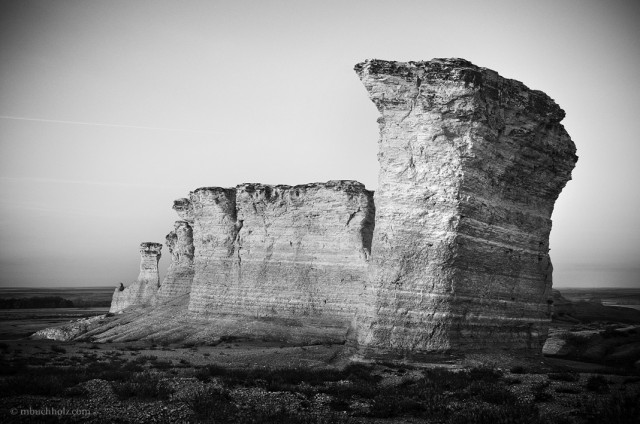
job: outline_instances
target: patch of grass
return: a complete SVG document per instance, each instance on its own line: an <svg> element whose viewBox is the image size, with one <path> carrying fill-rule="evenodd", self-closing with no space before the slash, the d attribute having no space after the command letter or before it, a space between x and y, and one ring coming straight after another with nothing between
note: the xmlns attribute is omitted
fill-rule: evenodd
<svg viewBox="0 0 640 424"><path fill-rule="evenodd" d="M488 404L468 404L464 403L462 407L455 410L448 421L449 424L527 424L541 424L546 422L540 419L539 412L536 406L531 404L524 404L504 405L500 406Z"/></svg>
<svg viewBox="0 0 640 424"><path fill-rule="evenodd" d="M200 421L219 423L232 423L237 422L235 416L238 409L231 396L227 390L213 387L206 387L195 392L186 402L194 413L196 418Z"/></svg>
<svg viewBox="0 0 640 424"><path fill-rule="evenodd" d="M534 397L534 402L547 402L553 400L553 395L547 392L546 389L549 385L549 381L545 381L534 385L531 389Z"/></svg>
<svg viewBox="0 0 640 424"><path fill-rule="evenodd" d="M604 423L629 424L636 424L640 415L640 391L631 392L616 393L609 396L602 401L589 404L586 412L587 416L585 422L589 424Z"/></svg>
<svg viewBox="0 0 640 424"><path fill-rule="evenodd" d="M196 378L202 381L206 381L211 377L217 377L223 380L228 386L253 386L258 379L271 390L276 391L285 390L289 391L294 387L303 382L312 386L319 386L327 382L334 382L342 380L357 380L375 383L381 378L370 373L372 368L359 364L352 364L342 370L326 369L287 368L279 369L261 369L227 368L216 365L209 365L196 371Z"/></svg>
<svg viewBox="0 0 640 424"><path fill-rule="evenodd" d="M50 349L54 352L56 353L60 353L62 354L67 353L67 350L64 348L56 345L52 345Z"/></svg>
<svg viewBox="0 0 640 424"><path fill-rule="evenodd" d="M123 348L124 350L133 351L137 351L144 350L144 347L140 346L132 345L131 346L127 346Z"/></svg>
<svg viewBox="0 0 640 424"><path fill-rule="evenodd" d="M510 371L511 373L516 374L527 374L528 372L526 368L522 366L515 366L510 369Z"/></svg>
<svg viewBox="0 0 640 424"><path fill-rule="evenodd" d="M561 372L559 373L549 373L548 376L549 379L555 381L572 382L576 382L580 380L580 375L574 372Z"/></svg>
<svg viewBox="0 0 640 424"><path fill-rule="evenodd" d="M70 367L59 367L50 366L46 367L24 367L21 372L4 380L0 385L0 396L4 397L9 396L31 394L29 395L58 396L66 389L84 381L82 373Z"/></svg>
<svg viewBox="0 0 640 424"><path fill-rule="evenodd" d="M574 394L578 394L582 393L582 389L572 386L560 386L556 388L555 387L555 392L558 393Z"/></svg>
<svg viewBox="0 0 640 424"><path fill-rule="evenodd" d="M126 400L131 398L148 399L167 400L173 392L170 386L156 374L147 372L138 373L128 380L115 382L112 385L114 392L120 400Z"/></svg>
<svg viewBox="0 0 640 424"><path fill-rule="evenodd" d="M168 360L157 360L151 362L151 366L154 368L161 370L166 370L171 369L173 365L172 361Z"/></svg>
<svg viewBox="0 0 640 424"><path fill-rule="evenodd" d="M607 392L609 389L609 383L607 379L601 375L591 375L588 379L585 385L585 388L590 391L601 393Z"/></svg>
<svg viewBox="0 0 640 424"><path fill-rule="evenodd" d="M135 362L139 363L152 362L157 360L159 358L155 355L139 355L135 360Z"/></svg>

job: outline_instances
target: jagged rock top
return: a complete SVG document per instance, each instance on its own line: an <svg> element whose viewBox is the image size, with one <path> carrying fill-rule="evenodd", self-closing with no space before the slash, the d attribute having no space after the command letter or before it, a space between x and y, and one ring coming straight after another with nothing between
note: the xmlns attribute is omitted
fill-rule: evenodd
<svg viewBox="0 0 640 424"><path fill-rule="evenodd" d="M326 188L338 191L355 192L368 192L363 184L357 181L351 180L331 180L325 183L310 183L292 186L282 184L274 185L258 183L244 183L239 185L234 188L210 187L199 187L191 193L205 192L203 191L216 192L226 192L236 190L247 191L247 192L279 189L280 190L306 190L320 188ZM189 199L179 199L174 202L174 209L188 208Z"/></svg>
<svg viewBox="0 0 640 424"><path fill-rule="evenodd" d="M140 251L141 253L154 254L160 254L163 245L161 243L153 242L143 242L140 246Z"/></svg>
<svg viewBox="0 0 640 424"><path fill-rule="evenodd" d="M422 96L422 101L439 100L436 95L433 99L426 93L422 93L421 86L434 85L439 85L443 83L460 83L464 89L478 95L478 100L496 101L510 107L521 108L528 112L539 116L540 120L550 123L559 123L565 116L565 112L547 95L541 91L530 89L519 81L505 78L492 70L477 66L466 60L457 58L444 59L437 58L429 61L417 61L401 62L370 59L356 65L354 69L371 94L372 100L379 109L397 106L404 107L407 102L416 101L417 96ZM384 81L388 83L387 79L394 77L416 82L412 91L399 96L397 91L388 96L383 92L378 95L370 89L374 82Z"/></svg>

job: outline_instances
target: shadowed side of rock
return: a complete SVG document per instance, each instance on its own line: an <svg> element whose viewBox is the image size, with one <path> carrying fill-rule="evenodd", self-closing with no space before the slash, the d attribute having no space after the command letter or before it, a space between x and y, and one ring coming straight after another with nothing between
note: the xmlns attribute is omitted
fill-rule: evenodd
<svg viewBox="0 0 640 424"><path fill-rule="evenodd" d="M379 352L410 353L438 350L499 347L540 349L547 332L551 283L551 267L548 244L554 202L568 180L576 161L575 146L560 123L565 113L546 95L461 59L436 59L428 62L393 62L370 60L356 66L356 70L380 113L379 188L376 194L376 228L372 248L371 289L368 293L367 310L359 317L358 342L363 349Z"/></svg>
<svg viewBox="0 0 640 424"><path fill-rule="evenodd" d="M191 291L191 286L193 282L195 268L194 265L194 257L195 251L193 241L193 231L190 223L186 221L176 221L174 228L166 237L166 245L171 255L171 262L168 268L167 273L157 293L157 302L163 302L181 295L188 295Z"/></svg>

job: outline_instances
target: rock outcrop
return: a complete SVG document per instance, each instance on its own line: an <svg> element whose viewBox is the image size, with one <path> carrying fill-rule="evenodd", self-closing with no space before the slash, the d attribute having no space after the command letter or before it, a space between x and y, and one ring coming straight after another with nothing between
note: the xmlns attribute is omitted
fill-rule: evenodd
<svg viewBox="0 0 640 424"><path fill-rule="evenodd" d="M481 347L542 348L550 318L551 270L548 245L554 202L569 179L576 162L575 146L560 123L565 112L542 92L531 90L519 82L503 78L495 72L459 59L404 63L372 60L356 65L356 71L380 113L379 188L376 194L376 226L372 248L371 289L367 295L368 308L358 319L358 341L360 346L379 352L413 352Z"/></svg>
<svg viewBox="0 0 640 424"><path fill-rule="evenodd" d="M575 146L560 123L565 113L545 94L460 59L437 59L427 62L390 62L370 59L355 68L380 113L379 188L374 197L362 184L348 180L295 186L243 184L234 188L204 187L173 203L180 219L166 240L173 259L163 284L157 289L157 268L142 271L138 283L114 295L113 312L129 307L130 314L103 328L92 330L85 336L104 341L149 338L208 340L227 334L256 336L294 341L350 341L368 355L389 354L407 356L454 349L499 348L541 349L551 315L551 266L548 243L554 202L569 179L576 161Z"/></svg>
<svg viewBox="0 0 640 424"><path fill-rule="evenodd" d="M194 243L196 252L194 280L189 310L198 314L236 315L264 319L305 320L308 324L317 321L320 327L341 328L342 336L347 331L356 314L366 282L366 266L369 255L374 222L373 193L365 189L362 184L351 181L329 181L331 182L295 186L251 184L243 184L234 189L202 188L191 193L190 200L194 218Z"/></svg>
<svg viewBox="0 0 640 424"><path fill-rule="evenodd" d="M129 307L149 304L155 299L160 285L159 276L158 265L161 255L162 244L153 242L143 242L140 246L140 252L141 258L139 275L136 281L123 290L116 288L113 297L111 307L109 313L115 313L120 312Z"/></svg>

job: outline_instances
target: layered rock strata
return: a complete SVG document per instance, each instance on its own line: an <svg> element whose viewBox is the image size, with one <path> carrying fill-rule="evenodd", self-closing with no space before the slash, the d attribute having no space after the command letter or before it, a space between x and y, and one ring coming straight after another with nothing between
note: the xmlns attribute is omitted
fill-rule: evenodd
<svg viewBox="0 0 640 424"><path fill-rule="evenodd" d="M198 314L234 315L254 318L315 321L321 326L341 328L343 332L347 330L353 319L360 303L366 279L366 266L369 255L374 223L373 193L365 189L362 184L351 181L329 181L331 182L295 186L251 184L243 184L234 189L202 188L191 193L189 206L184 207L193 211L194 226L195 272L189 310Z"/></svg>
<svg viewBox="0 0 640 424"><path fill-rule="evenodd" d="M143 242L140 246L140 252L141 258L139 275L136 281L123 290L116 288L112 299L110 313L116 313L132 306L146 305L154 301L160 285L158 265L161 255L162 244L153 242Z"/></svg>
<svg viewBox="0 0 640 424"><path fill-rule="evenodd" d="M436 59L426 62L391 62L370 59L355 68L379 112L379 188L375 195L358 182L338 181L296 186L245 184L232 188L204 187L173 203L180 219L166 239L172 260L162 286L158 288L157 266L160 244L143 244L143 263L138 281L113 297L112 313L128 308L130 313L90 330L84 335L99 341L124 341L137 339L207 341L230 334L300 342L349 340L366 355L390 355L417 358L424 352L486 348L522 348L540 351L547 332L552 304L549 238L553 206L576 164L575 146L560 123L565 114L549 96L460 59Z"/></svg>
<svg viewBox="0 0 640 424"><path fill-rule="evenodd" d="M365 351L405 353L486 347L533 348L539 350L546 336L550 316L551 280L552 269L549 254L549 235L554 202L569 179L577 159L575 146L560 123L565 112L544 93L529 89L520 82L503 78L495 72L459 59L437 59L427 62L394 62L370 60L357 65L355 69L380 113L379 186L376 196L376 228L373 239L370 289L367 293L366 308L358 318L357 342Z"/></svg>

